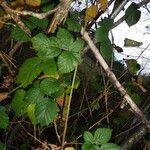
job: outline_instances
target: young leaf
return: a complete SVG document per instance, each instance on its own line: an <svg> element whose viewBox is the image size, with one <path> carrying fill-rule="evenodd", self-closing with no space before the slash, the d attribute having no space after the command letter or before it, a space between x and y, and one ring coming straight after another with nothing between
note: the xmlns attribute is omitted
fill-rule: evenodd
<svg viewBox="0 0 150 150"><path fill-rule="evenodd" d="M134 74L138 73L136 72L140 69L140 65L136 62L138 61L134 59L128 59L130 60L126 60L126 62L128 69L130 72L130 73Z"/></svg>
<svg viewBox="0 0 150 150"><path fill-rule="evenodd" d="M15 113L16 116L18 117L25 113L25 108L24 107L26 104L27 103L22 100L24 100L25 92L23 89L20 89L16 91L13 99L11 105L12 108Z"/></svg>
<svg viewBox="0 0 150 150"><path fill-rule="evenodd" d="M139 8L136 3L133 2L127 9L125 13L125 20L129 27L137 23L139 20L141 16L141 11L137 9Z"/></svg>
<svg viewBox="0 0 150 150"><path fill-rule="evenodd" d="M93 139L94 140L93 134L87 131L85 131L83 135L83 138L85 142L91 144L89 143L93 144L94 143Z"/></svg>
<svg viewBox="0 0 150 150"><path fill-rule="evenodd" d="M34 49L38 51L38 56L43 59L44 58L45 60L45 58L47 59L57 57L61 52L61 51L58 47L58 42L57 44L56 38L49 38L45 35L41 33L38 34L31 39L33 46Z"/></svg>
<svg viewBox="0 0 150 150"><path fill-rule="evenodd" d="M111 143L106 143L101 145L101 150L121 150L121 149L118 145Z"/></svg>
<svg viewBox="0 0 150 150"><path fill-rule="evenodd" d="M42 99L40 103L38 103L35 107L35 114L37 122L38 124L39 122L41 126L45 126L50 124L55 119L57 115L58 108L54 100L45 98L43 99Z"/></svg>
<svg viewBox="0 0 150 150"><path fill-rule="evenodd" d="M95 131L94 136L94 142L96 145L100 145L106 143L110 140L112 134L112 130L107 128L99 128Z"/></svg>
<svg viewBox="0 0 150 150"><path fill-rule="evenodd" d="M57 92L61 89L60 83L58 82L59 81L53 78L48 78L46 79L45 79L41 82L40 87L41 91L45 94L49 96L51 96L51 94L53 94Z"/></svg>
<svg viewBox="0 0 150 150"><path fill-rule="evenodd" d="M23 42L27 42L30 41L30 37L17 25L15 26L13 26L11 30L11 38L12 38L17 41Z"/></svg>
<svg viewBox="0 0 150 150"><path fill-rule="evenodd" d="M5 107L4 106L0 106L0 128L2 129L6 129L9 123L9 118L5 111L6 111Z"/></svg>
<svg viewBox="0 0 150 150"><path fill-rule="evenodd" d="M35 108L36 104L30 104L27 108L26 110L29 118L30 118L30 119L33 125L34 124L35 126L36 122L35 111Z"/></svg>
<svg viewBox="0 0 150 150"><path fill-rule="evenodd" d="M21 67L20 67L18 76L17 77L17 83L21 83L23 86L24 87L25 87L32 83L33 80L40 74L42 70L41 65L41 60L37 57L32 57L34 58L30 58L25 61Z"/></svg>
<svg viewBox="0 0 150 150"><path fill-rule="evenodd" d="M58 66L60 73L68 73L74 70L76 66L80 63L79 61L79 57L81 56L76 55L68 51L64 51L58 58Z"/></svg>
<svg viewBox="0 0 150 150"><path fill-rule="evenodd" d="M92 143L84 143L82 146L82 150L101 150L100 147L99 147L96 145L90 144Z"/></svg>

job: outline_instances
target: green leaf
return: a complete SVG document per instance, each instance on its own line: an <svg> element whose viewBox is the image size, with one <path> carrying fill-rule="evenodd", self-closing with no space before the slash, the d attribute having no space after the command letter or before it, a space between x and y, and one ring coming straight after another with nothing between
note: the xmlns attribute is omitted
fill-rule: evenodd
<svg viewBox="0 0 150 150"><path fill-rule="evenodd" d="M80 61L78 57L81 57L77 54L76 56L75 53L72 53L68 51L64 51L58 58L58 66L60 73L68 73L74 70L76 66L80 63Z"/></svg>
<svg viewBox="0 0 150 150"><path fill-rule="evenodd" d="M77 11L73 11L75 12L72 12L69 18L68 17L66 21L68 28L68 30L75 32L80 32L81 28L81 26L78 21L79 16L80 18L80 13Z"/></svg>
<svg viewBox="0 0 150 150"><path fill-rule="evenodd" d="M11 105L12 108L15 113L15 115L19 117L20 116L25 113L25 108L24 107L26 104L27 103L22 100L24 100L25 92L23 89L20 89L16 91L13 99Z"/></svg>
<svg viewBox="0 0 150 150"><path fill-rule="evenodd" d="M113 51L111 43L109 39L106 40L101 42L100 51L103 57L106 61L111 61L113 53Z"/></svg>
<svg viewBox="0 0 150 150"><path fill-rule="evenodd" d="M40 19L33 17L29 17L28 20L35 25L35 28L37 28L37 27L42 29L45 30L47 29L49 22L48 18Z"/></svg>
<svg viewBox="0 0 150 150"><path fill-rule="evenodd" d="M21 67L20 67L18 76L17 77L17 83L21 83L23 86L24 87L25 87L32 83L33 80L40 74L42 69L41 66L41 60L37 57L32 57L34 58L30 58L25 61Z"/></svg>
<svg viewBox="0 0 150 150"><path fill-rule="evenodd" d="M104 18L104 20L99 23L100 27L96 30L95 37L97 41L97 42L101 42L107 40L108 38L108 33L111 28L112 28L113 24L113 20L108 18Z"/></svg>
<svg viewBox="0 0 150 150"><path fill-rule="evenodd" d="M68 30L63 28L59 28L56 36L58 37L56 38L65 39L72 39L73 41L73 36L72 35Z"/></svg>
<svg viewBox="0 0 150 150"><path fill-rule="evenodd" d="M57 65L54 59L48 59L42 62L42 69L43 73L50 76L51 77L57 78L59 76L57 68Z"/></svg>
<svg viewBox="0 0 150 150"><path fill-rule="evenodd" d="M132 99L138 106L141 102L141 97L136 93L132 93L131 96Z"/></svg>
<svg viewBox="0 0 150 150"><path fill-rule="evenodd" d="M17 41L23 42L27 42L30 41L30 37L17 25L15 26L13 26L11 30L11 38L12 38Z"/></svg>
<svg viewBox="0 0 150 150"><path fill-rule="evenodd" d="M40 102L42 102L40 101L44 98L44 94L41 92L40 88L30 88L26 93L24 101L25 101L29 104L36 104Z"/></svg>
<svg viewBox="0 0 150 150"><path fill-rule="evenodd" d="M4 142L3 144L0 140L0 150L6 150L5 147Z"/></svg>
<svg viewBox="0 0 150 150"><path fill-rule="evenodd" d="M73 86L72 85L72 80L73 76L71 75L66 75L61 78L61 83L63 83L63 86L68 88L69 87ZM75 80L73 88L76 89L77 89L80 83L80 79L77 75L75 78Z"/></svg>
<svg viewBox="0 0 150 150"><path fill-rule="evenodd" d="M44 98L42 101L35 106L35 114L37 122L38 124L39 122L41 126L46 126L50 124L55 119L57 115L58 108L54 100L50 99Z"/></svg>
<svg viewBox="0 0 150 150"><path fill-rule="evenodd" d="M94 142L96 145L100 145L106 143L110 140L112 134L112 130L107 128L99 128L95 131L94 136Z"/></svg>
<svg viewBox="0 0 150 150"><path fill-rule="evenodd" d="M36 123L35 109L36 104L30 104L27 108L26 110L29 117L33 125L37 124Z"/></svg>
<svg viewBox="0 0 150 150"><path fill-rule="evenodd" d="M6 129L9 123L9 118L7 113L5 112L6 110L4 106L0 106L0 128L2 129Z"/></svg>
<svg viewBox="0 0 150 150"><path fill-rule="evenodd" d="M127 9L125 13L125 20L129 27L137 23L139 20L141 16L141 11L137 9L139 8L136 3L133 2Z"/></svg>
<svg viewBox="0 0 150 150"><path fill-rule="evenodd" d="M59 81L53 78L48 78L46 79L45 79L41 82L40 87L41 91L45 94L51 96L51 94L53 94L59 91L61 88Z"/></svg>
<svg viewBox="0 0 150 150"><path fill-rule="evenodd" d="M128 59L130 60L126 60L126 62L128 69L130 72L130 73L134 74L138 73L136 72L140 69L140 65L136 62L138 61L134 59Z"/></svg>
<svg viewBox="0 0 150 150"><path fill-rule="evenodd" d="M94 143L94 139L93 134L87 131L84 131L83 138L86 143L90 143L93 144Z"/></svg>
<svg viewBox="0 0 150 150"><path fill-rule="evenodd" d="M49 38L45 35L41 33L38 34L31 39L33 47L37 52L38 50L38 56L43 59L47 58L46 59L57 57L61 52L62 51L58 48L58 44L56 38L50 37L52 38Z"/></svg>
<svg viewBox="0 0 150 150"><path fill-rule="evenodd" d="M53 9L55 5L56 4L52 1L53 2L49 2L49 0L42 0L41 3L41 10L44 12L46 12Z"/></svg>
<svg viewBox="0 0 150 150"><path fill-rule="evenodd" d="M68 30L75 32L80 32L81 30L81 25L73 18L68 18L66 21L68 28Z"/></svg>
<svg viewBox="0 0 150 150"><path fill-rule="evenodd" d="M101 150L121 150L121 149L118 145L111 143L106 143L101 145Z"/></svg>
<svg viewBox="0 0 150 150"><path fill-rule="evenodd" d="M62 97L64 94L64 88L62 86L58 89L60 90L56 92L52 94L51 93L51 97L55 98L53 99L60 97Z"/></svg>
<svg viewBox="0 0 150 150"><path fill-rule="evenodd" d="M59 48L65 50L69 50L70 43L71 44L72 44L74 40L72 35L68 30L61 28L59 28L59 29L56 36L57 36L57 43L59 44Z"/></svg>
<svg viewBox="0 0 150 150"><path fill-rule="evenodd" d="M113 21L114 23L113 19L107 18L105 17L100 23L99 21L99 25L105 29L105 31L109 32L113 25Z"/></svg>
<svg viewBox="0 0 150 150"><path fill-rule="evenodd" d="M77 39L75 42L71 43L70 48L69 46L69 51L77 52L81 52L82 48L83 50L84 45L84 41L80 39Z"/></svg>
<svg viewBox="0 0 150 150"><path fill-rule="evenodd" d="M101 42L104 41L108 39L108 31L105 30L105 28L101 27L97 29L95 33L95 37L97 42Z"/></svg>
<svg viewBox="0 0 150 150"><path fill-rule="evenodd" d="M84 143L82 146L82 150L101 150L100 147L99 147L96 145L95 145L88 143Z"/></svg>

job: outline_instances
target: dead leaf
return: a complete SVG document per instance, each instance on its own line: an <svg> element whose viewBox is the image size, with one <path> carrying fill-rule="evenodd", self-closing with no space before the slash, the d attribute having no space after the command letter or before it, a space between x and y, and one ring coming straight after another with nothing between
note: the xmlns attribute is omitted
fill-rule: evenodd
<svg viewBox="0 0 150 150"><path fill-rule="evenodd" d="M56 103L61 107L65 106L64 105L64 101L65 101L64 97L59 97L56 99Z"/></svg>
<svg viewBox="0 0 150 150"><path fill-rule="evenodd" d="M100 5L100 9L101 11L105 11L108 7L108 1L106 0L99 0Z"/></svg>
<svg viewBox="0 0 150 150"><path fill-rule="evenodd" d="M91 21L96 17L98 10L98 5L94 5L90 6L90 7L86 9L85 18L86 21Z"/></svg>
<svg viewBox="0 0 150 150"><path fill-rule="evenodd" d="M72 147L66 147L65 150L76 150Z"/></svg>
<svg viewBox="0 0 150 150"><path fill-rule="evenodd" d="M0 93L0 102L3 101L9 97L9 93L7 92L2 92L4 93Z"/></svg>
<svg viewBox="0 0 150 150"><path fill-rule="evenodd" d="M41 0L25 0L25 3L30 6L35 7L39 7L41 4Z"/></svg>

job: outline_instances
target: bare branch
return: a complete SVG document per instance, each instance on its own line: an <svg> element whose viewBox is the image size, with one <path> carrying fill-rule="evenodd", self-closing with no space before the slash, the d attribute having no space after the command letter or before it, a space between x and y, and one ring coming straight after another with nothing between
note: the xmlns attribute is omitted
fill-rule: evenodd
<svg viewBox="0 0 150 150"><path fill-rule="evenodd" d="M122 2L115 10L111 15L111 18L114 19L120 12L128 2L128 0L123 0Z"/></svg>
<svg viewBox="0 0 150 150"><path fill-rule="evenodd" d="M31 32L29 28L22 22L20 17L16 14L14 12L14 10L13 10L7 6L7 4L5 1L1 3L1 5L4 9L16 23L16 25L17 23L19 27L26 33L30 36L31 36Z"/></svg>
<svg viewBox="0 0 150 150"><path fill-rule="evenodd" d="M117 89L124 98L124 99L130 106L134 114L149 128L150 128L150 125L148 121L143 113L138 107L132 100L130 96L129 96L127 92L117 79L116 77L107 64L99 52L99 51L95 45L94 44L87 32L86 32L84 28L82 28L81 32L81 36L82 35L84 39L87 43L95 56L98 61L106 73L109 79L112 83Z"/></svg>

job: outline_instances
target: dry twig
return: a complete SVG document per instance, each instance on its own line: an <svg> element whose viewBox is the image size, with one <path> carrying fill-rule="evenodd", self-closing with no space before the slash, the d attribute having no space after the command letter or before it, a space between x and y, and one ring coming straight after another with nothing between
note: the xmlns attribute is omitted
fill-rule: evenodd
<svg viewBox="0 0 150 150"><path fill-rule="evenodd" d="M95 56L98 61L106 73L106 75L107 75L109 79L112 83L117 89L123 97L125 101L129 104L133 112L150 130L150 125L148 121L143 113L138 107L132 100L130 96L129 96L127 92L124 88L120 83L116 77L107 64L99 52L99 51L95 45L94 44L87 32L82 27L81 34L82 35L84 39L87 43Z"/></svg>

